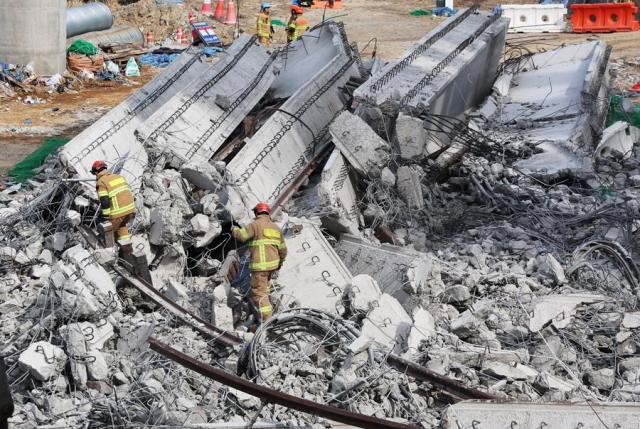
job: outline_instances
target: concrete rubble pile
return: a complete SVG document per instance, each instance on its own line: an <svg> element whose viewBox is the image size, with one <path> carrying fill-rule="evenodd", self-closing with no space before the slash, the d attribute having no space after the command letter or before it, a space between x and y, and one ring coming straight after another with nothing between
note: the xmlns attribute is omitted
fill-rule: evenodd
<svg viewBox="0 0 640 429"><path fill-rule="evenodd" d="M450 18L408 50L403 59L384 65L371 75L339 24L331 22L310 31L310 36L270 55L250 37L242 36L217 63L202 63L197 53L188 52L148 85L72 141L59 156L48 159L35 180L0 191L0 355L6 360L16 408L11 427L161 426L224 427L331 427L332 421L273 403L197 373L147 348L150 336L210 366L291 395L365 415L428 428L490 426L492 413L503 419L500 404L490 410L458 401L466 397L491 398L520 403L569 401L632 402L640 401L640 311L639 300L640 271L634 259L640 207L640 130L621 122L604 129L605 108L594 102L608 92L607 48L595 41L511 60L499 66L508 20L472 8ZM247 258L230 234L230 223L247 224L252 206L264 199L276 208L274 219L283 228L289 254L271 291L276 314L251 334ZM114 248L96 247L91 235L98 206L91 183L66 179L85 178L92 158L104 158L127 178L135 190L137 215L131 227L135 253L149 265L148 277L127 270ZM422 369L429 379L397 366L402 360ZM550 75L559 94L549 93L540 75ZM472 392L465 397L451 392L456 381ZM486 83L461 92L459 86L476 80ZM515 408L524 423L528 407ZM554 157L541 170L540 157ZM204 336L207 328L228 331ZM290 67L294 60L309 74ZM227 79L236 71L241 80Z"/></svg>

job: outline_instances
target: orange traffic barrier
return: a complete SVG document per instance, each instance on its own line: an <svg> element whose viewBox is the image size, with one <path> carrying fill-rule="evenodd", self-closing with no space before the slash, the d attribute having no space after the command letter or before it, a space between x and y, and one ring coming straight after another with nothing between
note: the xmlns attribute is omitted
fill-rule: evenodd
<svg viewBox="0 0 640 429"><path fill-rule="evenodd" d="M572 11L571 18L572 31L575 33L589 33L631 31L636 31L640 28L640 24L636 19L637 8L634 3L629 2L627 3L609 3L587 4L571 4L570 7Z"/></svg>
<svg viewBox="0 0 640 429"><path fill-rule="evenodd" d="M214 14L214 19L221 20L224 16L224 4L225 0L218 0L216 6Z"/></svg>
<svg viewBox="0 0 640 429"><path fill-rule="evenodd" d="M234 3L233 0L229 0L227 4L227 10L226 19L224 23L229 25L233 25L237 23L236 8Z"/></svg>
<svg viewBox="0 0 640 429"><path fill-rule="evenodd" d="M149 30L146 34L146 42L147 46L150 46L154 44L154 40L153 33L150 31Z"/></svg>
<svg viewBox="0 0 640 429"><path fill-rule="evenodd" d="M341 9L342 7L342 1L336 0L332 2L324 0L315 0L312 6L310 7L313 9Z"/></svg>

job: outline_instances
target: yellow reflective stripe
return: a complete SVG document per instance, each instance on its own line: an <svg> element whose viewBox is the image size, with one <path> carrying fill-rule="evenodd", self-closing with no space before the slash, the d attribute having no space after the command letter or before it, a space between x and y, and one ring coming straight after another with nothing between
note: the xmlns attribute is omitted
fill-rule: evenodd
<svg viewBox="0 0 640 429"><path fill-rule="evenodd" d="M271 305L267 305L259 307L259 312L262 313L271 313L273 308L272 307Z"/></svg>
<svg viewBox="0 0 640 429"><path fill-rule="evenodd" d="M109 193L106 191L98 191L98 196L101 197L109 196Z"/></svg>
<svg viewBox="0 0 640 429"><path fill-rule="evenodd" d="M279 239L280 237L281 236L279 231L275 229L267 228L265 228L263 232L264 236L268 238L275 239Z"/></svg>
<svg viewBox="0 0 640 429"><path fill-rule="evenodd" d="M110 215L111 211L110 207L109 209L102 209L102 214L105 215Z"/></svg>
<svg viewBox="0 0 640 429"><path fill-rule="evenodd" d="M108 185L111 187L113 187L123 184L127 185L126 184L126 182L124 178L122 177L118 177L118 178L108 181Z"/></svg>
<svg viewBox="0 0 640 429"><path fill-rule="evenodd" d="M113 217L126 212L130 212L134 210L135 208L135 203L133 203L126 205L126 206L115 209L112 210L111 215Z"/></svg>
<svg viewBox="0 0 640 429"><path fill-rule="evenodd" d="M280 242L279 240L267 239L263 239L259 240L254 240L248 244L251 247L256 247L264 245L268 245L279 246Z"/></svg>
<svg viewBox="0 0 640 429"><path fill-rule="evenodd" d="M259 261L262 262L267 262L266 254L266 250L264 245L262 244L258 246L259 254Z"/></svg>
<svg viewBox="0 0 640 429"><path fill-rule="evenodd" d="M127 185L118 188L110 190L109 192L109 196L112 197L117 195L122 192L130 190L129 189Z"/></svg>
<svg viewBox="0 0 640 429"><path fill-rule="evenodd" d="M269 271L274 270L278 268L280 262L278 258L277 260L266 262L251 262L250 265L250 269L254 270L255 271Z"/></svg>
<svg viewBox="0 0 640 429"><path fill-rule="evenodd" d="M126 235L122 235L118 237L118 240L121 241L129 240L131 239L131 235L129 234L124 234Z"/></svg>
<svg viewBox="0 0 640 429"><path fill-rule="evenodd" d="M249 239L249 235L248 231L244 228L242 228L238 230L240 231L239 232L241 239L245 241Z"/></svg>
<svg viewBox="0 0 640 429"><path fill-rule="evenodd" d="M284 249L286 248L286 244L283 242L279 242L277 246L280 249Z"/></svg>

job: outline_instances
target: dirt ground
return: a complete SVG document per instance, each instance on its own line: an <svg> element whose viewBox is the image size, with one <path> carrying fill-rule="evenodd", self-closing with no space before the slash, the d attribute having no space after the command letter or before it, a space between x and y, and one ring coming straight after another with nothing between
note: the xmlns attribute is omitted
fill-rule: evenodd
<svg viewBox="0 0 640 429"><path fill-rule="evenodd" d="M27 104L17 98L0 103L0 146L6 151L0 162L0 174L26 154L46 136L72 135L90 124L157 74L160 70L143 68L141 79L132 79L137 85L130 86L108 83L104 86L90 85L76 93L51 94L41 97L47 101L42 104ZM363 52L363 57L368 58L376 45L378 56L386 60L397 58L414 42L445 19L431 16L411 16L410 12L417 9L428 9L435 6L435 1L415 0L345 0L341 9L329 10L305 9L305 14L312 26L327 18L343 21L350 41L355 41ZM178 26L186 26L188 10L199 11L202 0L187 0L182 7L157 8L155 0L126 1L104 0L114 11L116 24L138 25L144 32L152 31L157 42L171 36ZM534 34L509 34L508 41L514 44L523 44L533 50L550 49L565 43L574 43L592 38L601 38L613 46L612 58L620 61L640 56L640 32L593 35L560 33ZM251 33L255 32L255 19L261 0L236 0L239 10L240 31ZM272 0L272 17L287 22L290 0ZM224 42L231 43L234 28L219 23L214 26ZM492 0L482 3L483 9L490 9L497 3L523 3L517 0ZM285 35L282 27L276 27L274 44L285 43ZM70 0L69 5L78 5L82 0ZM460 6L468 6L472 2L464 1ZM212 0L214 8L217 0Z"/></svg>

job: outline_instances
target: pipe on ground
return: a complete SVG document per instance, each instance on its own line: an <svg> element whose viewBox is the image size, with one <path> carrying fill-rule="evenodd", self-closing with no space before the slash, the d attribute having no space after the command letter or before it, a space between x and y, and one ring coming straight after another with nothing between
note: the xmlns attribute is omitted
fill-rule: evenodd
<svg viewBox="0 0 640 429"><path fill-rule="evenodd" d="M113 15L109 7L104 4L99 2L86 4L82 6L69 8L66 11L66 28L67 38L95 31L107 30L113 26Z"/></svg>

